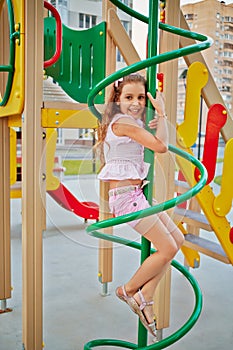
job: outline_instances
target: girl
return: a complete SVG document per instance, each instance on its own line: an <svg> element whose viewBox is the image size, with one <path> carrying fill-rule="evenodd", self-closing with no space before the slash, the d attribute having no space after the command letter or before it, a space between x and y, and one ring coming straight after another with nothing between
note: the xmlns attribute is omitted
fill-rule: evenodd
<svg viewBox="0 0 233 350"><path fill-rule="evenodd" d="M145 78L138 74L132 74L119 80L114 83L99 131L99 141L103 148L105 164L98 176L99 180L108 181L110 185L109 196L109 206L111 211L115 216L119 216L147 208L150 206L143 193L142 187L144 186L150 164L144 163L144 146L160 154L168 151L168 133L163 94L157 92L155 100L147 90ZM138 315L142 323L151 334L155 336L156 328L153 310L153 295L159 282L173 258L183 243L183 235L165 211L148 217L128 222L133 228L152 243L158 251L147 258L128 282L116 289L117 297L128 304L131 309ZM148 96L158 115L149 124L149 128L157 128L155 136L144 129L146 98Z"/></svg>

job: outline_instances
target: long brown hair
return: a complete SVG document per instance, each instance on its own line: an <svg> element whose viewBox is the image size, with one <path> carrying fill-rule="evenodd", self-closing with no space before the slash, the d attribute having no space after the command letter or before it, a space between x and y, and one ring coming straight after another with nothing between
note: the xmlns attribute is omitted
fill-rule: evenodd
<svg viewBox="0 0 233 350"><path fill-rule="evenodd" d="M120 113L120 108L118 104L115 102L118 102L124 86L128 84L135 83L142 83L145 87L145 95L147 92L147 85L146 80L143 76L138 73L135 73L128 75L114 82L112 86L112 90L111 90L106 108L104 112L102 120L98 128L98 141L96 145L97 146L101 146L103 143L105 139L108 127L110 123L114 116L118 113Z"/></svg>

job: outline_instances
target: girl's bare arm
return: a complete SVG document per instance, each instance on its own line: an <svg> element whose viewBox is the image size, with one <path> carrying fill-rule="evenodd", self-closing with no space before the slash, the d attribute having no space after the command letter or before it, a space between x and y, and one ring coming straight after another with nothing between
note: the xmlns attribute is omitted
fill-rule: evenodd
<svg viewBox="0 0 233 350"><path fill-rule="evenodd" d="M130 118L122 117L117 122L113 124L112 129L116 136L127 136L134 140L145 147L150 149L158 153L165 153L168 149L168 141L166 124L165 118L161 117L159 118L157 131L155 136L151 134L151 133L144 129L140 127Z"/></svg>

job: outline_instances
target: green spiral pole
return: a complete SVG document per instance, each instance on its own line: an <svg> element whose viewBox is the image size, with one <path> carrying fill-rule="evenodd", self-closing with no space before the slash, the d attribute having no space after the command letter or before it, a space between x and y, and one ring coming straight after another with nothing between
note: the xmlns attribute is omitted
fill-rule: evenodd
<svg viewBox="0 0 233 350"><path fill-rule="evenodd" d="M204 50L211 46L213 42L210 37L178 28L165 24L159 22L159 28L168 32L200 41L199 43L175 50L157 55L158 27L158 0L150 0L149 17L141 15L118 0L109 0L122 10L133 17L148 24L148 57L147 59L123 68L99 82L92 90L88 96L87 100L89 108L98 119L102 118L101 114L96 108L94 104L95 97L110 84L120 78L145 68L148 68L147 78L149 83L149 91L155 95L156 65L170 60ZM110 219L98 222L88 226L86 230L88 234L96 238L107 240L128 246L142 251L141 256L141 262L150 254L155 253L155 250L151 249L148 241L144 240L139 244L117 236L104 234L98 230L149 216L171 208L179 204L184 202L197 194L205 186L207 179L207 172L203 165L195 158L191 155L169 144L169 151L170 151L192 163L196 167L200 170L201 175L199 181L191 188L186 192L176 197L141 211ZM202 295L199 287L193 276L181 265L177 261L172 261L172 265L184 275L192 286L195 296L195 303L193 312L187 322L177 331L166 338L150 346L146 346L147 331L139 325L139 341L138 345L121 340L111 339L103 339L93 340L84 345L84 350L89 350L93 348L105 345L139 350L162 349L176 342L190 330L196 322L201 312L202 306ZM154 154L149 150L145 152L145 160L151 164L154 164ZM149 201L152 200L152 189L150 185L145 193ZM153 109L148 108L147 121L152 118ZM153 175L149 174L149 179L153 185Z"/></svg>
<svg viewBox="0 0 233 350"><path fill-rule="evenodd" d="M192 163L196 167L200 170L200 179L194 186L184 193L175 198L173 198L157 205L137 212L97 222L87 227L86 232L95 238L107 240L117 243L122 244L135 249L142 250L142 245L138 243L118 236L105 234L99 231L104 228L121 224L140 218L155 214L173 207L184 202L197 194L205 186L208 175L206 170L200 161L191 155L175 147L170 145L168 149L179 157L181 157ZM106 346L114 346L131 349L146 350L150 350L163 349L176 342L186 334L194 325L197 321L200 315L202 307L202 293L194 277L189 273L187 269L177 262L173 260L172 265L184 275L192 286L195 296L195 302L194 309L190 317L186 323L174 333L167 337L157 343L147 346L143 344L138 345L121 340L113 339L104 339L92 340L84 345L84 350L90 350L97 347L105 345ZM142 334L143 339L140 339L140 343L143 343L145 338ZM151 249L149 253L155 253L155 249Z"/></svg>

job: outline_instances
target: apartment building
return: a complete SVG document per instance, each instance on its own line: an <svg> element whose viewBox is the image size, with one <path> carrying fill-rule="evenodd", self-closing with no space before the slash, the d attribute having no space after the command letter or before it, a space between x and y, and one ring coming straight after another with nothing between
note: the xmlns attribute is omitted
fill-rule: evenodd
<svg viewBox="0 0 233 350"><path fill-rule="evenodd" d="M227 4L223 1L213 0L204 0L193 4L189 4L182 6L182 10L191 31L194 31L209 36L213 39L214 43L212 47L202 52L219 90L221 93L227 107L231 112L233 109L233 101L232 97L233 85L233 4ZM185 90L186 66L183 59L179 59L179 85L178 108L178 118L181 118L183 114L184 100ZM205 116L207 111L204 107L203 114L203 130L205 126Z"/></svg>

